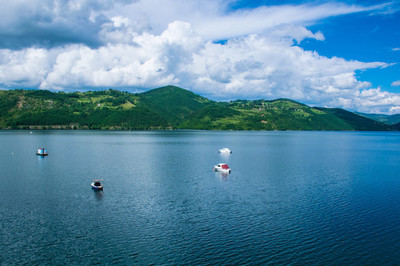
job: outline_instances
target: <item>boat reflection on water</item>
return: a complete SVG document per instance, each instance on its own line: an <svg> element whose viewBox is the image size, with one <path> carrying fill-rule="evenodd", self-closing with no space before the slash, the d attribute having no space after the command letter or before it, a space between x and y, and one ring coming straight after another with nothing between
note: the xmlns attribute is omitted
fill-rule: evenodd
<svg viewBox="0 0 400 266"><path fill-rule="evenodd" d="M44 156L37 156L38 160L38 161L42 161L46 160L46 157Z"/></svg>
<svg viewBox="0 0 400 266"><path fill-rule="evenodd" d="M220 153L219 155L221 159L227 162L228 164L231 155L228 153Z"/></svg>
<svg viewBox="0 0 400 266"><path fill-rule="evenodd" d="M103 190L92 190L95 196L96 200L101 201L103 198Z"/></svg>
<svg viewBox="0 0 400 266"><path fill-rule="evenodd" d="M224 172L215 172L215 176L217 177L222 181L227 181L228 179L229 174Z"/></svg>

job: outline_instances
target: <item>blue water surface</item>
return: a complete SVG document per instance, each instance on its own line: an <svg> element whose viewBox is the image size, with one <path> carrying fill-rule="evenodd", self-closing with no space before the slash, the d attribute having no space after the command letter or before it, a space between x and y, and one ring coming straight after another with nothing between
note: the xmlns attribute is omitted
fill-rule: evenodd
<svg viewBox="0 0 400 266"><path fill-rule="evenodd" d="M7 264L176 264L400 264L400 134L388 132L242 132L204 131L151 131L145 132L109 131L0 131L0 264ZM213 165L224 162L229 164L233 172L228 175L212 172ZM90 186L92 178L104 178L104 191L93 191ZM40 158L34 154L39 147L46 148L50 156ZM216 150L227 146L234 152L230 155L221 155Z"/></svg>

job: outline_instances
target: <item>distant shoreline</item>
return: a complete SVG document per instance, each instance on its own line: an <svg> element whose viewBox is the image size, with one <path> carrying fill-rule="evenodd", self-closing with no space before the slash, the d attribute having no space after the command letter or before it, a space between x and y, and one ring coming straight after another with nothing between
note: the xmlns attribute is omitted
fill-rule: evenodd
<svg viewBox="0 0 400 266"><path fill-rule="evenodd" d="M202 131L225 132L400 132L399 130L288 130L259 130L253 129L255 130L247 129L245 130L241 129L237 130L209 129L194 129L186 128L164 129L155 129L157 128L149 129L120 129L114 128L110 129L84 128L73 128L75 129L67 128L58 128L53 127L49 128L6 128L0 128L0 131L60 131L102 131L106 132L119 131L127 132L132 131L138 132L155 131L153 132L160 131L166 131L164 132L173 131Z"/></svg>

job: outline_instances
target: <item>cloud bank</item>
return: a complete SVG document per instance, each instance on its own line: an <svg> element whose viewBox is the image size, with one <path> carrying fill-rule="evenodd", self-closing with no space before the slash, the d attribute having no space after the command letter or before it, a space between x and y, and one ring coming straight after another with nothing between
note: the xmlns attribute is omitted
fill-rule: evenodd
<svg viewBox="0 0 400 266"><path fill-rule="evenodd" d="M0 58L0 83L3 88L35 88L57 90L77 90L109 88L120 88L125 90L148 89L170 84L180 86L213 99L230 100L241 98L259 98L272 99L283 97L318 106L339 107L366 112L396 113L400 111L400 94L383 91L379 88L372 88L370 82L357 80L357 73L367 69L389 67L388 63L350 61L340 58L327 58L315 52L305 50L295 45L306 38L325 40L322 32L311 32L305 25L319 19L336 15L380 9L385 6L363 7L334 3L318 5L309 5L264 7L248 10L228 10L227 1L188 1L172 0L158 1L154 0L140 1L49 1L44 11L39 10L39 2L28 2L35 12L18 23L11 15L24 9L14 1L9 15L4 19L8 26L0 26L0 36L4 36L7 28L21 29L13 37L25 35L23 23L34 22L30 29L35 29L43 35L30 33L31 38L19 44L11 38L1 41ZM52 33L56 30L61 37Z"/></svg>

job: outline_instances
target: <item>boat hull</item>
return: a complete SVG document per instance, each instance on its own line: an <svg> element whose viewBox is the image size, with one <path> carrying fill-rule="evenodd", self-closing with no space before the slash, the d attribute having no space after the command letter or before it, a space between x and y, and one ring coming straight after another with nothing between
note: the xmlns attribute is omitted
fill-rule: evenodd
<svg viewBox="0 0 400 266"><path fill-rule="evenodd" d="M94 183L91 183L91 185L92 189L97 190L103 190L103 186L102 185L100 186L95 186Z"/></svg>
<svg viewBox="0 0 400 266"><path fill-rule="evenodd" d="M231 169L224 169L216 167L214 167L213 170L217 172L226 173L231 173Z"/></svg>

